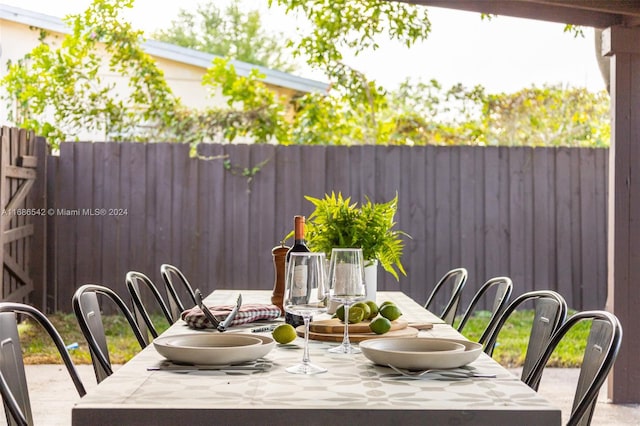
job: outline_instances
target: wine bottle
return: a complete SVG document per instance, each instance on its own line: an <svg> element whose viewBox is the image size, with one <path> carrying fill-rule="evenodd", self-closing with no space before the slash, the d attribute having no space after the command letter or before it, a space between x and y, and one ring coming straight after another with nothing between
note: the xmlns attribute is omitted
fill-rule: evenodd
<svg viewBox="0 0 640 426"><path fill-rule="evenodd" d="M292 252L310 252L305 239L305 217L297 214L294 218L294 244L288 251L286 257L286 269L288 272L288 263ZM303 316L292 314L287 312L285 315L285 322L295 327L304 324ZM299 297L307 295L305 294L298 294L293 295ZM298 291L307 290L306 289L299 289ZM306 273L305 269L304 273Z"/></svg>

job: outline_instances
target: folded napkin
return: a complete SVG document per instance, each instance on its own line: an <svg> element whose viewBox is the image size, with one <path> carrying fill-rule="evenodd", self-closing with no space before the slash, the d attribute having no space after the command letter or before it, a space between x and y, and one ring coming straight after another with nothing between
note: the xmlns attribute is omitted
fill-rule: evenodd
<svg viewBox="0 0 640 426"><path fill-rule="evenodd" d="M230 326L249 323L260 320L276 319L281 316L281 311L277 306L268 304L243 304L238 311L235 317L231 322ZM198 306L194 306L193 308L186 310L181 314L181 318L186 322L189 327L198 329L213 328L212 325ZM212 314L222 322L233 309L235 305L223 305L221 306L214 306L208 307Z"/></svg>

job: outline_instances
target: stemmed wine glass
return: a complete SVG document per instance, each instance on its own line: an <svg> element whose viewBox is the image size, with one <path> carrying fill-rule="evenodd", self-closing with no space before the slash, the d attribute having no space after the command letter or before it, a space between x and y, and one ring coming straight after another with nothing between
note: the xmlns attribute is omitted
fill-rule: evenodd
<svg viewBox="0 0 640 426"><path fill-rule="evenodd" d="M328 287L326 282L325 263L325 254L312 252L291 252L285 279L284 308L287 312L302 316L305 328L304 347L302 362L293 366L286 368L287 372L298 374L316 374L326 372L326 368L315 365L310 362L308 347L309 329L310 319L312 315L325 312L327 308L327 298Z"/></svg>
<svg viewBox="0 0 640 426"><path fill-rule="evenodd" d="M329 293L330 299L338 302L344 304L344 316L345 320L343 340L341 345L328 350L333 353L361 353L360 349L351 345L349 338L348 324L349 312L349 307L356 302L365 299L364 265L363 258L362 249L358 248L333 248L331 254L329 274Z"/></svg>

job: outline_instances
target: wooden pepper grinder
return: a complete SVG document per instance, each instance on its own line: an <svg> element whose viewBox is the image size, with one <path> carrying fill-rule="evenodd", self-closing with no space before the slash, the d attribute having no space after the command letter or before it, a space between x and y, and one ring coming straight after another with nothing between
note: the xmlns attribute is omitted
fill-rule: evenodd
<svg viewBox="0 0 640 426"><path fill-rule="evenodd" d="M284 245L284 239L279 247L277 246L272 249L272 253L275 273L275 279L273 293L271 299L272 304L278 306L281 312L281 316L284 315L283 301L285 286L285 270L286 254L290 248Z"/></svg>

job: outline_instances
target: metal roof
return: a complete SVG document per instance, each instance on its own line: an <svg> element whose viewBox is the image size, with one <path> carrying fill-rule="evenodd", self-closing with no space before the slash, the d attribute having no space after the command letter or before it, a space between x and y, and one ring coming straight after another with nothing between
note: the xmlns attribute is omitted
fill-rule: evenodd
<svg viewBox="0 0 640 426"><path fill-rule="evenodd" d="M327 83L301 77L295 75L240 61L231 61L239 75L246 76L255 68L265 75L264 82L272 85L290 89L300 92L324 92L329 87ZM210 67L212 60L220 56L182 47L168 43L151 40L147 40L141 44L145 52L153 56L203 68ZM19 23L67 35L71 32L67 24L60 18L16 7L0 4L0 19Z"/></svg>

